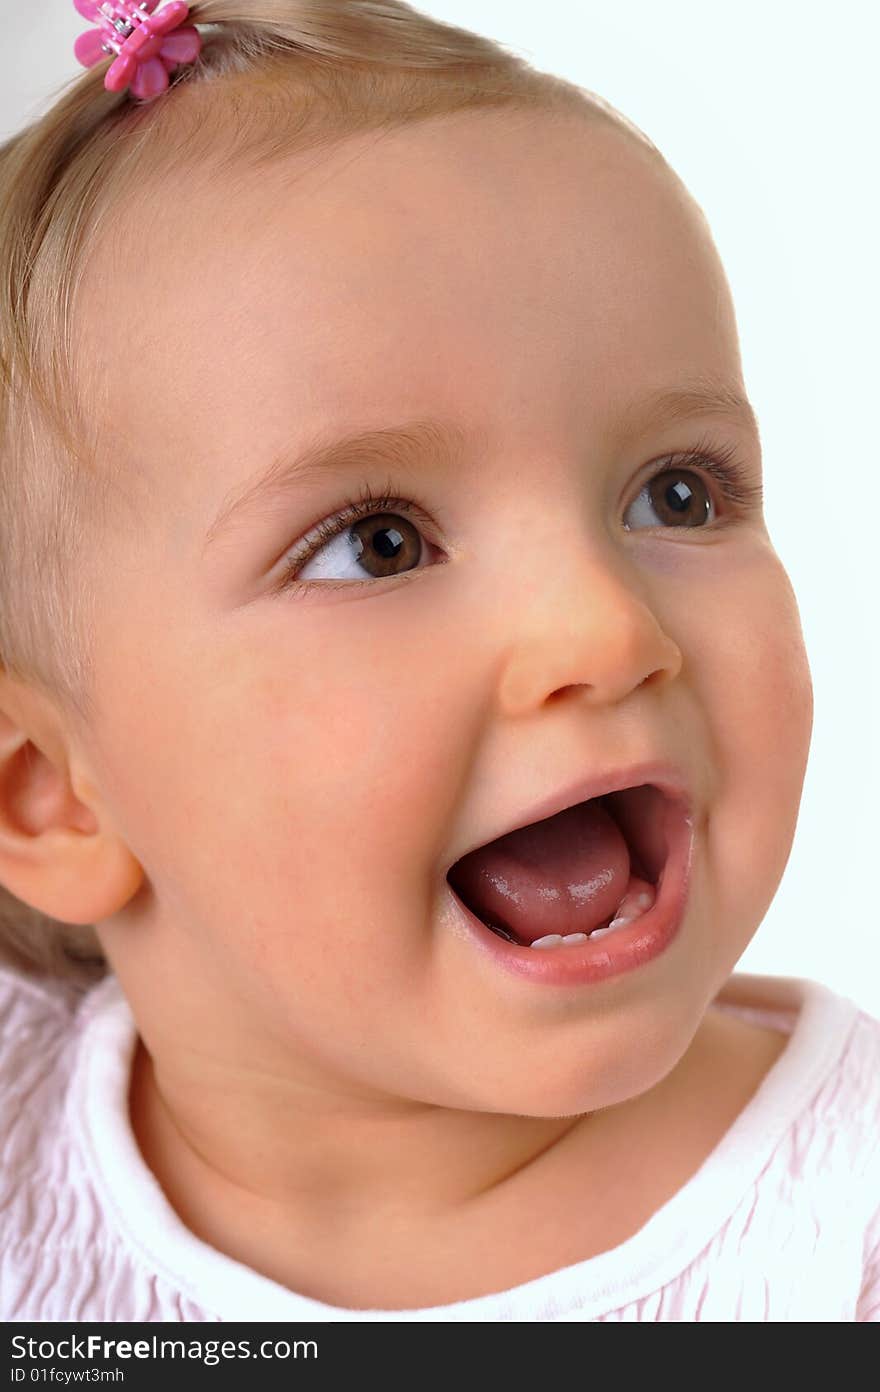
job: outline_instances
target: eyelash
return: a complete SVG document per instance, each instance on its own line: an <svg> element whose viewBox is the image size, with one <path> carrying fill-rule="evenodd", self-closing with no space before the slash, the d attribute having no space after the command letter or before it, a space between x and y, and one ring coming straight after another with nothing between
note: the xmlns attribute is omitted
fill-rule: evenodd
<svg viewBox="0 0 880 1392"><path fill-rule="evenodd" d="M370 481L364 480L357 498L351 500L338 512L315 527L310 537L306 553L288 559L284 575L277 587L278 591L292 591L296 598L314 589L341 588L351 589L377 585L377 580L330 582L298 581L295 572L306 564L322 546L360 518L384 512L396 512L409 518L429 532L435 527L432 518L417 502L393 494L390 479L385 486L387 491L380 495L373 493ZM695 471L709 474L716 482L725 498L739 511L747 512L763 503L763 487L754 483L732 444L716 447L708 440L703 440L687 451L663 457L642 483L637 496L657 477L666 472ZM399 583L417 572L406 572L394 580Z"/></svg>

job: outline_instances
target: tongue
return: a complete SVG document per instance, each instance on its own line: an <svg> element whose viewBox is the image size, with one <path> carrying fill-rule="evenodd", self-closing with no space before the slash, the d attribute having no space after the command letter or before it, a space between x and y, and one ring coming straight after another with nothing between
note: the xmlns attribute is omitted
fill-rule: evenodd
<svg viewBox="0 0 880 1392"><path fill-rule="evenodd" d="M526 945L547 934L589 933L612 917L626 892L630 875L629 848L614 819L597 801L590 801L508 834L464 856L448 873L449 882L465 903L490 927L502 927Z"/></svg>

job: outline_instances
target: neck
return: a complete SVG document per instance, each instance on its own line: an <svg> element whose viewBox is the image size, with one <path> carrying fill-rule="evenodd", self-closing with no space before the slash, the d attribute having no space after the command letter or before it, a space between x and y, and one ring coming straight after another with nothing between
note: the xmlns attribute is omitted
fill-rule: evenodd
<svg viewBox="0 0 880 1392"><path fill-rule="evenodd" d="M202 1058L198 1082L184 1070L164 1074L139 1041L134 1063L130 1099L132 1126L146 1161L163 1184L179 1191L176 1197L188 1207L191 1181L243 1205L286 1214L350 1214L405 1211L414 1219L440 1217L491 1193L531 1167L585 1119L581 1117L537 1118L451 1109L394 1098L376 1099L313 1095L275 1075L231 1077L227 1064L215 1071Z"/></svg>

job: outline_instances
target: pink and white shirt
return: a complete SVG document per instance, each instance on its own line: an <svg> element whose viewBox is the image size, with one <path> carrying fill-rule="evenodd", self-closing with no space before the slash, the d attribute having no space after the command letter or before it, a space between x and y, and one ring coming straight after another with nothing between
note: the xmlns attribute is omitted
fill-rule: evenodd
<svg viewBox="0 0 880 1392"><path fill-rule="evenodd" d="M83 994L67 984L28 977L0 966L0 1318L7 1321L483 1321L880 1322L880 1023L851 1001L810 980L733 974L717 998L717 1005L760 1023L776 1025L791 1035L785 1049L747 1106L694 1176L636 1234L611 1250L504 1291L450 1304L413 1310L356 1310L331 1306L283 1287L199 1240L178 1218L138 1149L128 1117L128 1089L137 1031L127 1002L113 974Z"/></svg>

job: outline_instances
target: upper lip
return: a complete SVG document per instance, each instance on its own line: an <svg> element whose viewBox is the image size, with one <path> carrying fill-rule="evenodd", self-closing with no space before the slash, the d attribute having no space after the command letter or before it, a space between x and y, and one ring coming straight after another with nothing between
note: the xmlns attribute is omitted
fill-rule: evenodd
<svg viewBox="0 0 880 1392"><path fill-rule="evenodd" d="M691 813L691 797L688 785L681 771L667 761L650 761L635 765L619 766L586 776L540 799L510 820L507 824L493 831L458 854L446 870L471 852L497 839L534 822L549 818L584 801L628 788L649 784L657 787L680 806L686 817Z"/></svg>

